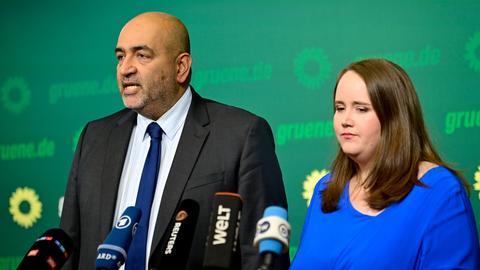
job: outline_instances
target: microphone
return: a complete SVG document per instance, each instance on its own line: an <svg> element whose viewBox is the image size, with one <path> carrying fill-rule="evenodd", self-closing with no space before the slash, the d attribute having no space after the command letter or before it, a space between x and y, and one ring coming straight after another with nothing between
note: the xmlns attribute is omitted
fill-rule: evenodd
<svg viewBox="0 0 480 270"><path fill-rule="evenodd" d="M239 228L243 203L240 195L236 193L224 192L217 192L215 194L211 216L209 231L207 238L206 247L203 265L203 269L218 269L240 269L239 250L237 246Z"/></svg>
<svg viewBox="0 0 480 270"><path fill-rule="evenodd" d="M153 269L185 269L194 235L199 213L199 205L196 201L189 199L185 199L180 204L174 218L169 226L160 250L160 255L152 255L151 257Z"/></svg>
<svg viewBox="0 0 480 270"><path fill-rule="evenodd" d="M48 230L39 237L28 251L18 266L17 270L29 270L33 269L44 270L55 270L61 268L71 254L73 247L72 239L61 229L55 228Z"/></svg>
<svg viewBox="0 0 480 270"><path fill-rule="evenodd" d="M277 256L288 251L289 241L291 228L289 223L287 221L287 212L284 208L276 206L270 206L265 209L263 218L258 221L256 234L254 240L254 246L258 248L261 256L259 266L256 270L264 270L273 269L274 262Z"/></svg>
<svg viewBox="0 0 480 270"><path fill-rule="evenodd" d="M111 231L103 243L97 247L96 269L117 270L123 265L127 258L127 252L136 231L141 215L141 209L131 206L126 208L122 215L115 224Z"/></svg>

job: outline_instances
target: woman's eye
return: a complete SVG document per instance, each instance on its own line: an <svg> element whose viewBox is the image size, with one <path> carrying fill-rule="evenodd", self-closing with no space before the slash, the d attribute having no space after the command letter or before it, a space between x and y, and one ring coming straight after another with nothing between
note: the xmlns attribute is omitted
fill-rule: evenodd
<svg viewBox="0 0 480 270"><path fill-rule="evenodd" d="M357 109L361 112L367 112L370 110L368 108L364 107L360 107Z"/></svg>

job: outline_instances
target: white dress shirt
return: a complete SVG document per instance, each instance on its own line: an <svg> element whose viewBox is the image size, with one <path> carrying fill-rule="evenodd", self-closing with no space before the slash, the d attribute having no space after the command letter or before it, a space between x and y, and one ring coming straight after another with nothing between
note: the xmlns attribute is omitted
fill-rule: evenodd
<svg viewBox="0 0 480 270"><path fill-rule="evenodd" d="M146 254L146 266L148 269L148 261L155 227L161 200L167 179L175 154L192 98L190 87L188 87L186 91L173 107L171 108L156 121L163 130L161 145L160 167L153 201L151 210L147 240ZM138 114L137 118L137 122L133 129L128 148L119 185L114 224L128 206L135 206L136 198L143 168L150 145L150 137L146 131L147 126L154 121ZM123 265L120 270L124 269Z"/></svg>

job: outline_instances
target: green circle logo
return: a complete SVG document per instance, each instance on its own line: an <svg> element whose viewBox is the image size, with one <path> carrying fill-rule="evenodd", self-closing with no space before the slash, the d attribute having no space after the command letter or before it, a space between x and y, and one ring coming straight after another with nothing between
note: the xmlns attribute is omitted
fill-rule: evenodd
<svg viewBox="0 0 480 270"><path fill-rule="evenodd" d="M476 32L470 39L467 43L465 47L466 51L464 56L465 58L469 63L470 68L471 68L477 72L480 72L480 60L477 56L477 52L480 48L480 32Z"/></svg>
<svg viewBox="0 0 480 270"><path fill-rule="evenodd" d="M331 70L332 68L327 56L322 49L318 48L308 48L300 52L298 56L295 58L294 63L295 68L294 71L297 78L300 83L304 86L310 89L318 89L323 81L330 76Z"/></svg>
<svg viewBox="0 0 480 270"><path fill-rule="evenodd" d="M31 99L31 92L28 87L27 82L23 78L17 77L13 77L15 78L10 78L5 82L3 86L0 90L1 94L0 98L6 110L11 112L17 114L21 113L30 103Z"/></svg>

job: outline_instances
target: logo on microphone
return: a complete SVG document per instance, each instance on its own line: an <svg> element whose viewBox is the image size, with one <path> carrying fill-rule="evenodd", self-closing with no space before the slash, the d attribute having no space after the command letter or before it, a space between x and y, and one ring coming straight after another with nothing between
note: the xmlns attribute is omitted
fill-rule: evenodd
<svg viewBox="0 0 480 270"><path fill-rule="evenodd" d="M258 224L258 229L257 227L258 233L264 233L269 230L270 226L270 222L266 221L260 224Z"/></svg>
<svg viewBox="0 0 480 270"><path fill-rule="evenodd" d="M97 260L115 260L113 261L117 260L117 256L115 254L111 254L107 252L101 252L103 253L99 253L97 257Z"/></svg>
<svg viewBox="0 0 480 270"><path fill-rule="evenodd" d="M138 228L139 223L137 221L132 227L132 237L135 236L136 233Z"/></svg>
<svg viewBox="0 0 480 270"><path fill-rule="evenodd" d="M281 236L285 238L289 239L290 230L289 229L285 224L280 224L278 228L278 230Z"/></svg>
<svg viewBox="0 0 480 270"><path fill-rule="evenodd" d="M174 226L171 233L168 243L167 242L167 247L164 253L166 255L172 254L176 239L181 227L182 223L180 222L175 222Z"/></svg>
<svg viewBox="0 0 480 270"><path fill-rule="evenodd" d="M178 212L175 219L177 220L175 221L181 221L185 220L188 216L188 213L186 211L182 210Z"/></svg>
<svg viewBox="0 0 480 270"><path fill-rule="evenodd" d="M128 227L131 223L131 218L129 216L125 216L125 215L121 217L120 218L115 225L115 228L119 229L123 229Z"/></svg>
<svg viewBox="0 0 480 270"><path fill-rule="evenodd" d="M225 244L227 239L227 231L229 227L231 208L225 207L224 206L220 204L218 207L217 218L217 220L215 224L215 231L213 239L213 245Z"/></svg>

